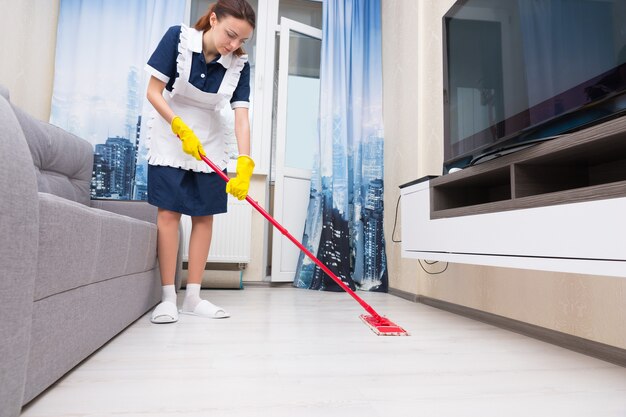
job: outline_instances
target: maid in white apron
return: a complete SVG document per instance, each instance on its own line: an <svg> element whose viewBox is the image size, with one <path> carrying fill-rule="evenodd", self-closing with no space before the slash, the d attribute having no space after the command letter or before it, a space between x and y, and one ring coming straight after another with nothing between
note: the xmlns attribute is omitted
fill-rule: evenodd
<svg viewBox="0 0 626 417"><path fill-rule="evenodd" d="M148 173L148 202L158 207L158 253L163 289L162 301L152 313L151 321L155 323L172 323L178 320L174 279L178 249L178 226L181 214L192 216L192 228L189 250L189 274L181 313L213 318L224 318L229 316L224 309L200 298L199 291L211 239L213 215L227 212L227 184L203 161L199 159L198 153L204 154L218 166L225 170L228 160L225 123L219 111L229 104L235 113L235 131L240 155L237 164L237 176L229 181L228 191L239 199L245 198L254 164L250 156L250 136L248 115L250 67L241 46L251 36L255 26L255 13L248 3L235 0L219 0L199 19L194 29L184 25L171 27L164 36L147 63L146 69L151 76L147 96L156 111L147 123Z"/></svg>

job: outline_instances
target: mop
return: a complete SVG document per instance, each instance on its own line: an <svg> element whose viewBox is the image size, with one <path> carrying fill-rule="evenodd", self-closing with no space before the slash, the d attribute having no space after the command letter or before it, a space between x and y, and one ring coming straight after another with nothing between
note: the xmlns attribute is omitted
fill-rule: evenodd
<svg viewBox="0 0 626 417"><path fill-rule="evenodd" d="M364 314L360 315L361 320L377 335L388 336L409 336L408 332L385 317L380 315L369 305L335 275L331 270L318 259L296 239L265 210L255 201L248 195L245 200L251 205L264 217L286 237L292 242L314 262L319 267L343 289L357 301L370 315ZM200 153L200 157L227 183L230 177L223 173L221 169L205 156Z"/></svg>

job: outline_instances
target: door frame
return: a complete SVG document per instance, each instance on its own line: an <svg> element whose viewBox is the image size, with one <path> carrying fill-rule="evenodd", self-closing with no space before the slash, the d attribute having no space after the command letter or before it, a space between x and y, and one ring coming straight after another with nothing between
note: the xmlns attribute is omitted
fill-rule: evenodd
<svg viewBox="0 0 626 417"><path fill-rule="evenodd" d="M280 44L278 66L277 104L276 111L276 147L275 170L273 216L280 224L284 217L283 206L275 200L283 196L283 177L288 176L311 180L311 170L298 169L285 166L285 160L287 125L288 85L289 77L290 38L291 31L322 41L322 30L281 16L280 25ZM280 272L278 268L281 264L282 246L283 242L292 243L288 241L277 228L273 228L272 237L272 253L271 282L292 282L294 277ZM302 236L293 236L300 241Z"/></svg>

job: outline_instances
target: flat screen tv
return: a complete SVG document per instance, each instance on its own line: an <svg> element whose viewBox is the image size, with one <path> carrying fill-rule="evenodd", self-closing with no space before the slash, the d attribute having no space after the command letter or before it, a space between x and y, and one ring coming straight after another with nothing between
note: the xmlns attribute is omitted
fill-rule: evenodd
<svg viewBox="0 0 626 417"><path fill-rule="evenodd" d="M453 168L463 168L622 115L626 113L626 0L458 0L443 18L444 74L444 174Z"/></svg>

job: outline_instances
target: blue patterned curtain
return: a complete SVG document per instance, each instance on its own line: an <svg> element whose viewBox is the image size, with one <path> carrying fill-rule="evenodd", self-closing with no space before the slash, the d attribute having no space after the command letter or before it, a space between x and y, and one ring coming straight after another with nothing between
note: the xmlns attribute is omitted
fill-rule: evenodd
<svg viewBox="0 0 626 417"><path fill-rule="evenodd" d="M178 0L150 0L138 1L116 0L60 0L53 92L50 122L75 134L92 143L94 147L94 171L91 188L91 198L124 199L146 199L146 152L142 135L141 124L152 107L145 98L148 79L144 67L149 57L168 27L183 23L186 2Z"/></svg>
<svg viewBox="0 0 626 417"><path fill-rule="evenodd" d="M325 0L323 4L323 38L322 43L320 111L320 145L313 171L309 206L303 241L304 245L326 265L347 285L354 289L386 292L388 287L383 220L383 144L381 23L380 0ZM295 287L335 291L341 290L337 284L301 253L294 281Z"/></svg>

